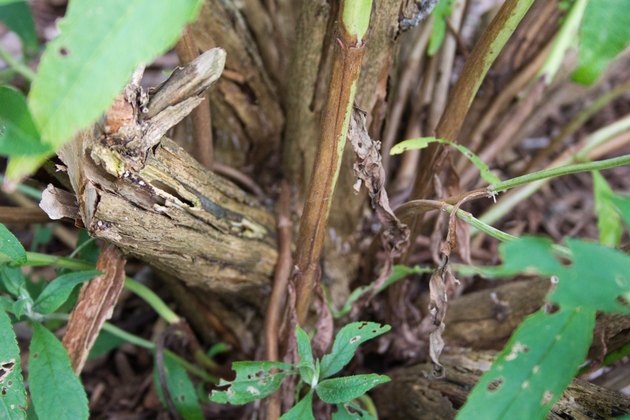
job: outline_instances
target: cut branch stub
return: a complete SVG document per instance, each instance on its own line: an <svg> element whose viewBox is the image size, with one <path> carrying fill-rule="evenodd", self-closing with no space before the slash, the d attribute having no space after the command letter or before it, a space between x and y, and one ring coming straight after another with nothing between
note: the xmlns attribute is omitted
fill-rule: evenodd
<svg viewBox="0 0 630 420"><path fill-rule="evenodd" d="M255 200L228 181L208 171L176 144L162 135L189 113L200 100L200 95L221 73L225 57L224 51L218 49L207 52L176 73L149 98L138 85L131 84L113 106L105 120L107 125L95 124L90 131L84 132L60 151L59 156L66 165L77 199L82 222L93 236L106 239L126 252L143 260L155 267L184 281L189 285L220 293L233 292L254 300L261 286L268 286L276 260L274 217ZM170 93L166 98L161 92L165 89Z"/></svg>

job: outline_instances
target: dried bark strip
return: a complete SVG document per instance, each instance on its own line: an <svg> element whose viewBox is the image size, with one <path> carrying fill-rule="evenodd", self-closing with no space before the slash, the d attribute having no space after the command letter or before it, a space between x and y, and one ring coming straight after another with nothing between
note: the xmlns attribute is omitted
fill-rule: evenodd
<svg viewBox="0 0 630 420"><path fill-rule="evenodd" d="M124 286L125 273L124 268L126 262L121 253L115 246L108 245L102 251L97 262L96 269L104 273L86 283L81 289L77 303L70 316L67 330L63 338L62 342L68 351L73 369L79 375L92 347L105 321L111 317L113 309Z"/></svg>

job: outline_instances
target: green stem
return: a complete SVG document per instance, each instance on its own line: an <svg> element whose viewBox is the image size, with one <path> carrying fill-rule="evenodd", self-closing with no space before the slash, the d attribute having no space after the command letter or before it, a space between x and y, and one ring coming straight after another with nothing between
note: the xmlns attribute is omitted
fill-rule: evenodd
<svg viewBox="0 0 630 420"><path fill-rule="evenodd" d="M36 78L36 73L27 66L16 59L6 50L0 46L0 57L7 65L25 78L28 82L32 82Z"/></svg>
<svg viewBox="0 0 630 420"><path fill-rule="evenodd" d="M550 168L524 175L494 184L488 187L488 192L493 195L499 192L504 191L522 185L548 178L577 173L598 170L602 170L630 164L630 154L618 157L599 161L582 163Z"/></svg>
<svg viewBox="0 0 630 420"><path fill-rule="evenodd" d="M164 319L170 324L178 323L180 319L165 303L160 297L147 287L140 283L126 276L125 281L125 287L132 292L144 300ZM75 270L90 270L95 268L95 265L87 261L72 258L53 256L46 254L31 252L27 252L27 262L23 265L30 266L44 266L48 265Z"/></svg>
<svg viewBox="0 0 630 420"><path fill-rule="evenodd" d="M103 325L102 330L107 332L129 343L154 352L156 348L155 343L138 336L130 333L110 323L106 322ZM212 383L217 383L218 379L201 369L169 350L165 350L165 353L188 371L200 378ZM68 314L54 313L45 316L44 320L51 320L68 321L69 317Z"/></svg>
<svg viewBox="0 0 630 420"><path fill-rule="evenodd" d="M29 197L35 200L40 201L42 198L42 192L37 189L21 183L15 185L16 190ZM6 177L0 174L0 184L5 182Z"/></svg>

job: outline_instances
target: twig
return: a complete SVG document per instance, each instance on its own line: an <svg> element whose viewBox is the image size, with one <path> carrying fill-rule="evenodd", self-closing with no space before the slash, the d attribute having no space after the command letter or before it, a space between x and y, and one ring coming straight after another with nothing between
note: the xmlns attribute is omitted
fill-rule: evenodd
<svg viewBox="0 0 630 420"><path fill-rule="evenodd" d="M303 324L306 317L315 285L319 278L319 259L323 245L329 212L341 162L358 78L364 51L364 41L369 22L372 0L343 0L340 10L340 18L338 22L338 32L334 48L331 81L328 87L327 100L323 110L322 120L324 124L321 130L319 146L315 160L299 231L296 258L298 269L297 274L297 314L299 323Z"/></svg>
<svg viewBox="0 0 630 420"><path fill-rule="evenodd" d="M42 223L46 223L50 221L48 215L40 209L35 207L31 208L12 207L2 206L0 208L0 223L7 224L21 224Z"/></svg>
<svg viewBox="0 0 630 420"><path fill-rule="evenodd" d="M203 95L203 100L190 114L193 130L193 139L197 160L207 168L212 170L214 157L211 118L210 108L207 91ZM182 65L186 65L198 57L199 51L188 27L184 29L180 39L175 48L178 57Z"/></svg>
<svg viewBox="0 0 630 420"><path fill-rule="evenodd" d="M533 0L507 0L503 5L471 53L451 93L445 110L436 129L436 137L457 141L457 136L462 126L471 104L487 72L525 14L533 4ZM430 145L422 159L424 170L420 173L416 182L415 196L422 198L427 196L432 187L431 179L445 156L443 145Z"/></svg>
<svg viewBox="0 0 630 420"><path fill-rule="evenodd" d="M265 360L279 361L278 340L278 335L280 328L280 318L285 305L288 281L291 273L292 265L291 253L292 233L290 214L290 192L288 183L283 180L278 203L278 258L275 270L273 287L267 307L264 330L265 334ZM278 395L268 399L266 419L275 419L280 416L281 402Z"/></svg>

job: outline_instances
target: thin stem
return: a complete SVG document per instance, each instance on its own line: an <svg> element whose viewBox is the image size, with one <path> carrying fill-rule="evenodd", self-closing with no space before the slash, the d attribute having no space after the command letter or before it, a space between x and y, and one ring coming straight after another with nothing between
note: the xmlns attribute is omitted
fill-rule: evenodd
<svg viewBox="0 0 630 420"><path fill-rule="evenodd" d="M101 329L129 343L154 352L156 348L155 343L138 336L130 333L106 321ZM207 373L203 370L192 364L178 355L166 349L165 353L188 371L196 376L209 382L215 383L219 382L217 378ZM69 318L69 314L54 313L46 315L44 319L49 320L58 320L67 322Z"/></svg>
<svg viewBox="0 0 630 420"><path fill-rule="evenodd" d="M19 184L15 184L15 189L25 195L35 200L40 201L42 198L42 192L37 189L21 183L17 183ZM0 174L0 184L5 183L6 177Z"/></svg>
<svg viewBox="0 0 630 420"><path fill-rule="evenodd" d="M126 276L125 281L125 287L132 292L144 300L164 319L170 324L178 323L180 319L166 304L161 298L150 289L142 284ZM33 252L27 252L27 262L23 265L30 266L44 266L48 265L75 270L90 270L95 268L95 265L88 261Z"/></svg>
<svg viewBox="0 0 630 420"><path fill-rule="evenodd" d="M77 255L86 247L90 244L94 242L95 242L96 238L94 237L90 237L90 238L83 242L80 246L76 247L68 257L69 258L73 258Z"/></svg>
<svg viewBox="0 0 630 420"><path fill-rule="evenodd" d="M9 52L0 46L0 57L7 65L18 73L22 76L29 82L33 82L37 74L27 66L18 60L13 57Z"/></svg>
<svg viewBox="0 0 630 420"><path fill-rule="evenodd" d="M550 168L524 175L494 184L488 187L488 192L493 195L499 192L522 185L540 180L564 175L597 170L603 170L625 165L630 163L630 154L618 157L599 161L582 163Z"/></svg>

